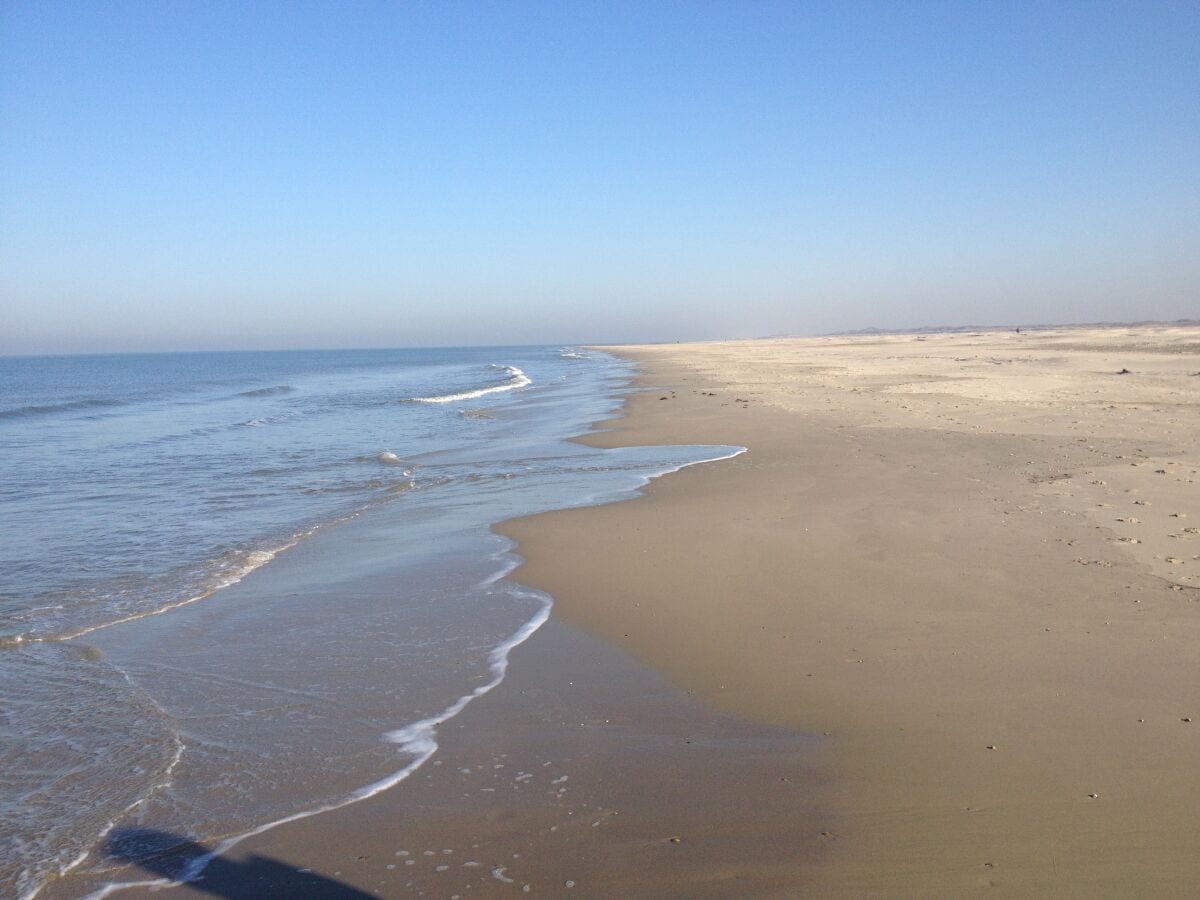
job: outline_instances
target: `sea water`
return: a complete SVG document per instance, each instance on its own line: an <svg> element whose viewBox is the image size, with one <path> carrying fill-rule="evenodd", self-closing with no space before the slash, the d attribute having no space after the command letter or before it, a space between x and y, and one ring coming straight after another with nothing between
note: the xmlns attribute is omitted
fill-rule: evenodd
<svg viewBox="0 0 1200 900"><path fill-rule="evenodd" d="M249 833L353 802L397 784L437 752L437 727L502 680L510 650L546 620L551 599L502 578L517 563L509 542L489 531L492 524L517 515L621 499L657 474L738 451L728 447L663 447L598 450L565 440L616 413L631 366L607 355L570 348L537 347L0 358L0 894L31 896L66 873L95 873L117 885L142 877L120 859L169 852L172 841L221 851ZM194 877L207 861L193 852L173 862L175 878ZM151 846L113 846L116 835L132 835Z"/></svg>

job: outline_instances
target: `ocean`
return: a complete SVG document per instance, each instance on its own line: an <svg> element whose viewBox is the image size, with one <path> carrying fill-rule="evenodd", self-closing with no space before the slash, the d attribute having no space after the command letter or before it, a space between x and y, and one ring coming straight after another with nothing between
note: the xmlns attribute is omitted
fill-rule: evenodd
<svg viewBox="0 0 1200 900"><path fill-rule="evenodd" d="M209 858L186 847L221 852L252 832L351 803L397 784L437 753L437 727L503 680L510 650L546 621L553 599L503 578L518 563L512 545L489 527L512 516L624 499L653 476L740 451L729 447L661 446L599 451L567 439L616 414L633 370L625 361L576 347L146 354L0 359L0 895L70 895L71 876L83 873L118 886L147 879L124 860L160 853L176 879L195 878Z"/></svg>

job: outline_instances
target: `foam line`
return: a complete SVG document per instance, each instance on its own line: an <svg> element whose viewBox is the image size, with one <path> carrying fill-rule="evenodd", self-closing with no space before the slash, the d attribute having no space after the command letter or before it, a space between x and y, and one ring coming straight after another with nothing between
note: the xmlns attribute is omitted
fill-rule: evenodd
<svg viewBox="0 0 1200 900"><path fill-rule="evenodd" d="M419 398L412 398L415 402L430 403L445 403L468 399L472 399L495 393L504 392L524 387L532 384L532 380L520 369L514 366L504 366L503 368L511 375L509 380L500 384L453 394Z"/></svg>

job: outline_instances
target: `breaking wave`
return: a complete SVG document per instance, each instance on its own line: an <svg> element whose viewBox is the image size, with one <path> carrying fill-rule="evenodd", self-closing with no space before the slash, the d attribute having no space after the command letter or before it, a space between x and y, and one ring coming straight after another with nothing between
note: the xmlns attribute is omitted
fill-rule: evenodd
<svg viewBox="0 0 1200 900"><path fill-rule="evenodd" d="M430 403L444 403L476 398L495 393L504 392L524 387L532 384L532 380L526 376L522 370L514 366L494 366L508 373L510 377L502 383L446 395L412 398L415 402Z"/></svg>

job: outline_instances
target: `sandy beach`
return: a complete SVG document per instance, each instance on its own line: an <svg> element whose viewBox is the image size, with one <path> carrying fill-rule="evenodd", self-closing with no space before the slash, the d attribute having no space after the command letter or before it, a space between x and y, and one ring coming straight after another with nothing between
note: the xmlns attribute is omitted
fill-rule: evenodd
<svg viewBox="0 0 1200 900"><path fill-rule="evenodd" d="M1200 882L1200 359L1200 329L1141 327L782 340L618 348L643 365L645 390L631 398L628 417L594 440L607 444L665 441L741 443L750 452L718 466L688 470L655 483L646 502L558 513L506 526L531 561L516 577L554 593L558 617L622 646L729 713L827 734L816 755L821 805L831 811L830 849L809 872L815 896L957 896L987 888L1012 896L1195 896Z"/></svg>
<svg viewBox="0 0 1200 900"><path fill-rule="evenodd" d="M582 440L602 446L660 443L735 444L749 452L657 479L639 500L512 520L496 529L516 539L527 563L509 577L554 595L553 620L514 653L505 683L442 730L438 757L407 782L364 803L274 829L240 844L183 895L255 896L256 885L307 896L615 896L957 897L981 892L1011 897L1194 897L1200 885L1200 374L1200 329L1139 327L780 340L610 348L642 366L622 416Z"/></svg>

